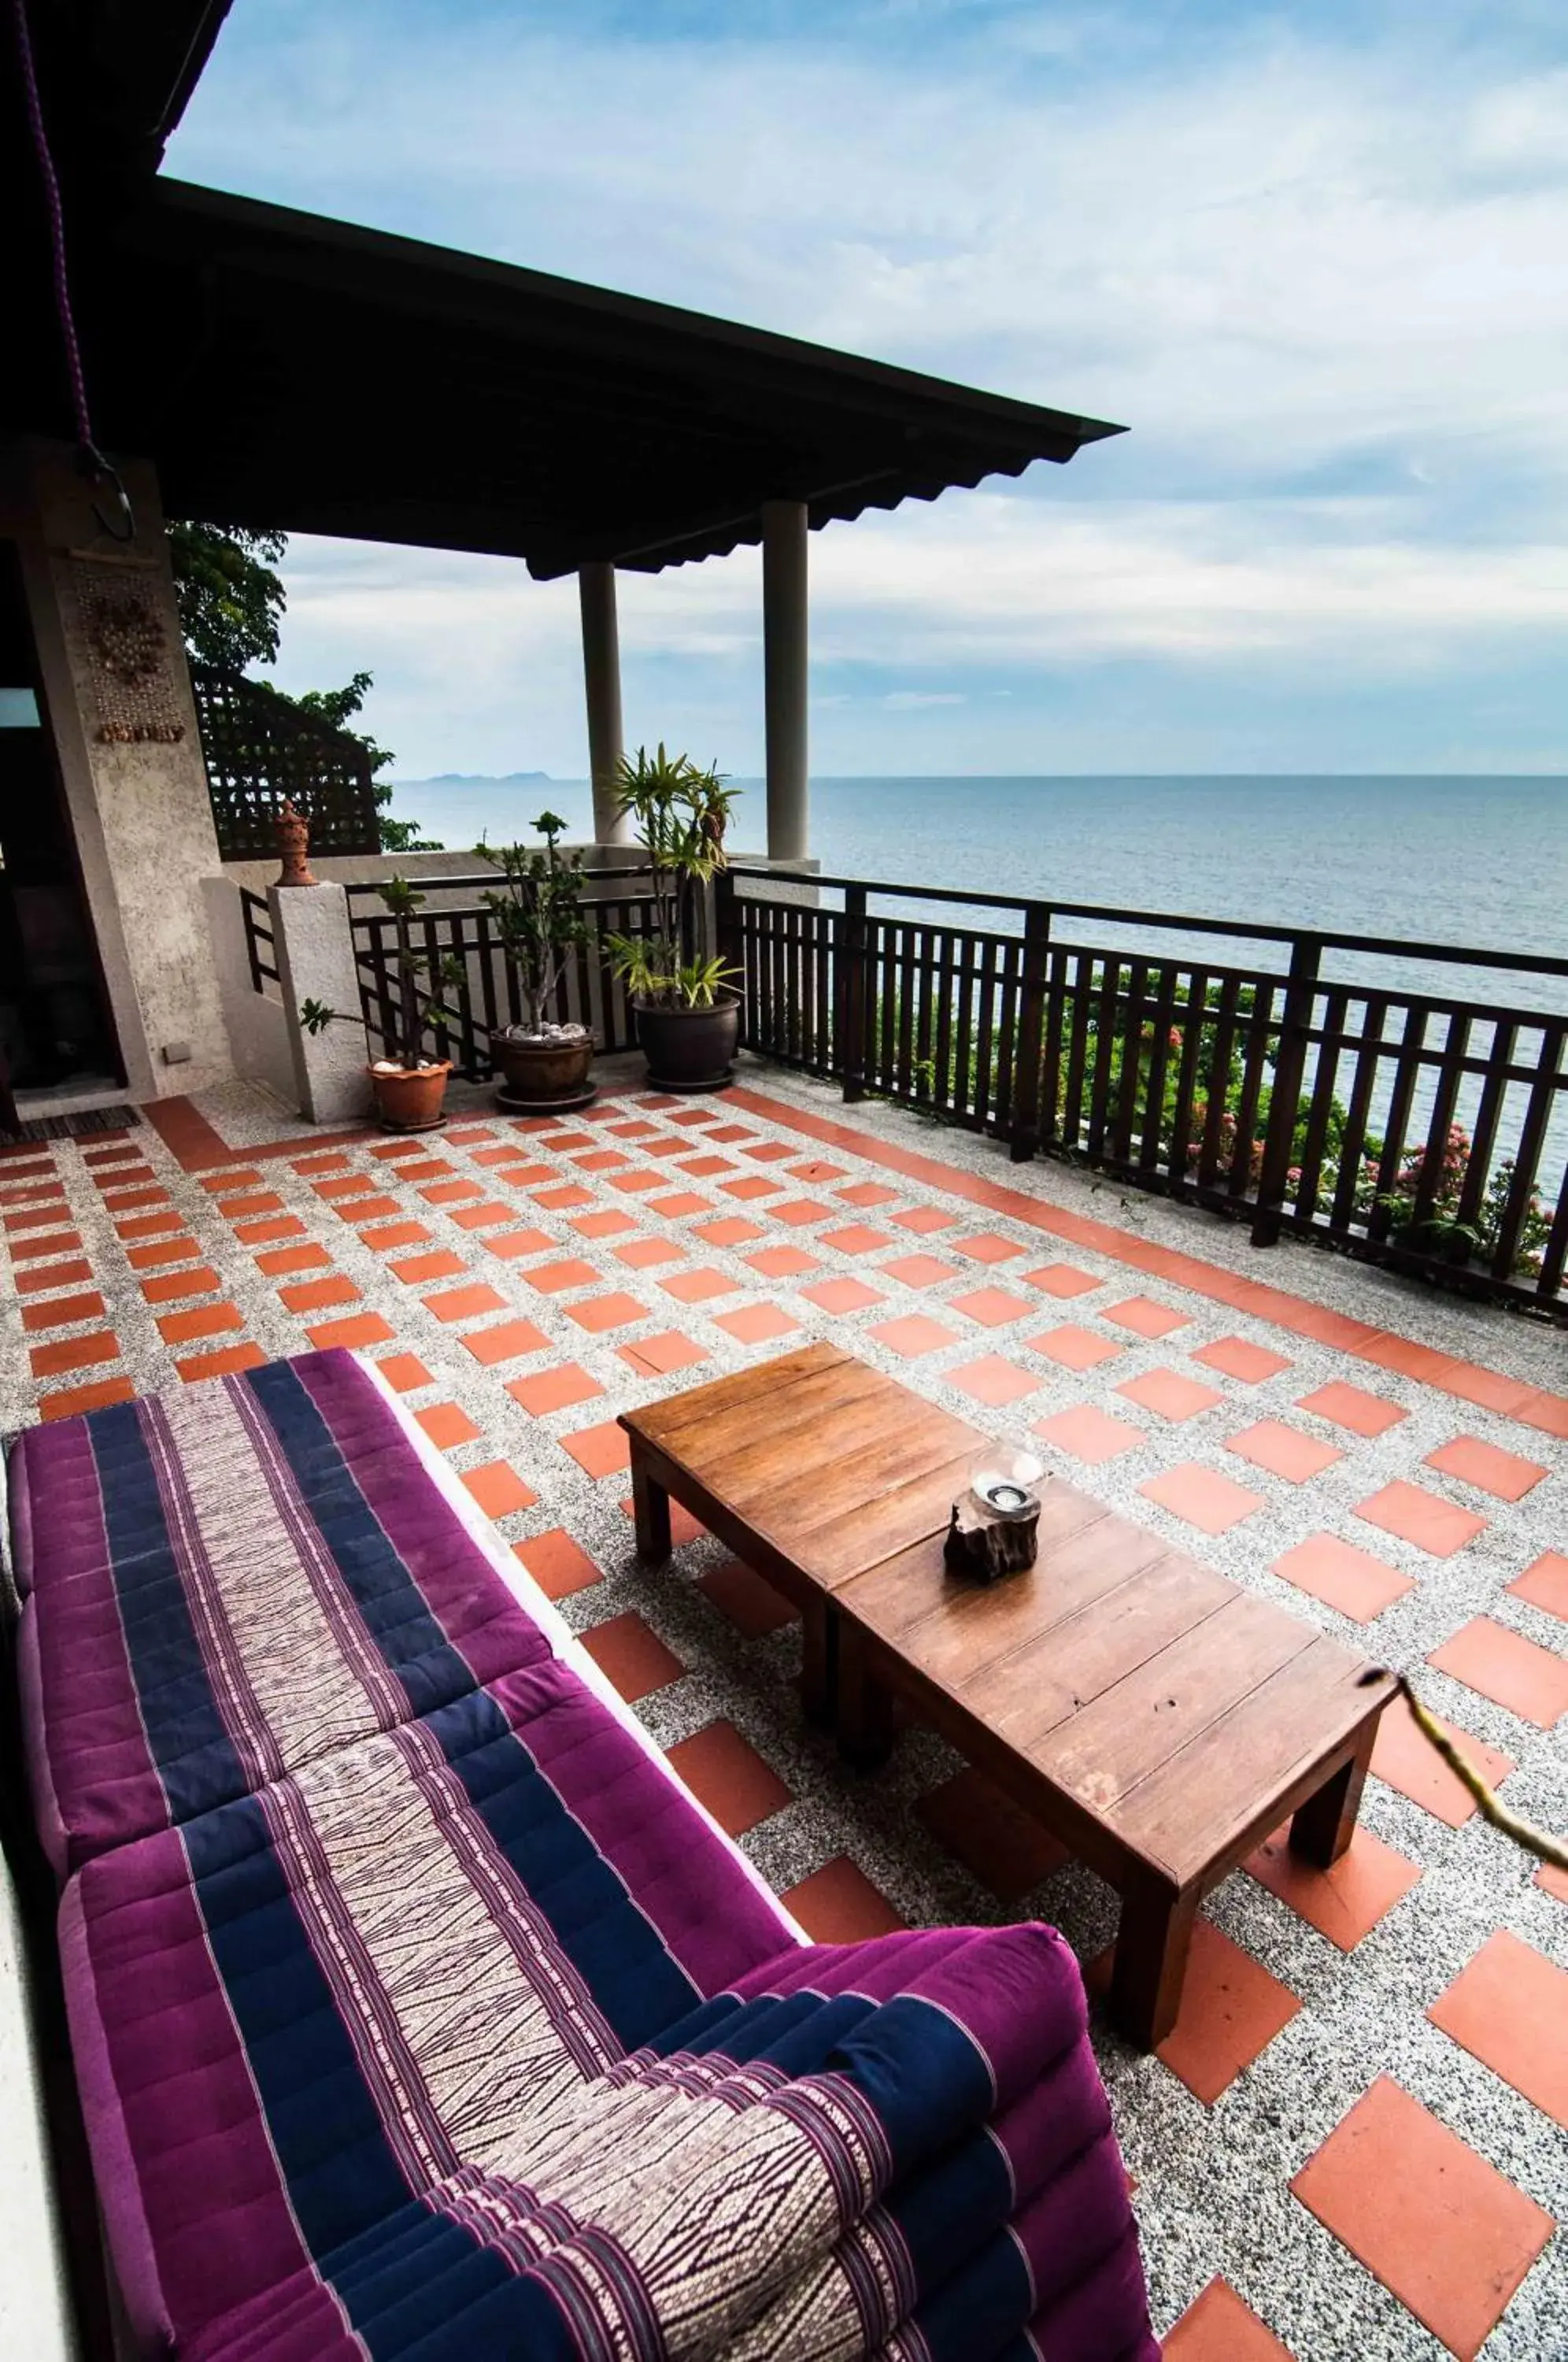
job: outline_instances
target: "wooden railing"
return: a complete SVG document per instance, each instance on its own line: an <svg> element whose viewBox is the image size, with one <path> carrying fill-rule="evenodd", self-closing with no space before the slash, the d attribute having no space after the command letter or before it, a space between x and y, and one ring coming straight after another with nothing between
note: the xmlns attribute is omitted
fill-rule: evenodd
<svg viewBox="0 0 1568 2362"><path fill-rule="evenodd" d="M461 985L442 988L441 999L458 1021L426 1028L425 1045L430 1056L452 1060L455 1069L468 1079L484 1080L493 1072L490 1032L522 1021L522 1006L515 977L502 955L493 915L478 899L483 880L420 877L418 889L425 898L465 896L443 908L422 908L412 922L412 947L436 965L453 955L464 972ZM635 1045L633 1021L624 988L609 974L602 941L612 932L635 936L647 931L653 898L638 889L643 873L624 867L583 871L589 940L579 947L557 990L552 1015L557 1022L576 1021L590 1025L601 1052L623 1051ZM396 1040L399 991L396 922L381 905L374 885L352 884L347 887L364 1019L369 1032L389 1046Z"/></svg>
<svg viewBox="0 0 1568 2362"><path fill-rule="evenodd" d="M953 893L823 876L782 888L776 873L739 866L721 882L720 944L744 980L743 1043L761 1054L839 1080L848 1101L872 1093L1004 1139L1015 1161L1043 1153L1088 1164L1128 1183L1249 1219L1259 1245L1290 1231L1467 1287L1507 1296L1568 1319L1562 1285L1568 1253L1568 959L1355 936L1338 936L1092 906ZM1521 977L1518 1004L1482 1002L1444 988L1443 977L1475 967Z"/></svg>
<svg viewBox="0 0 1568 2362"><path fill-rule="evenodd" d="M265 897L244 886L238 889L250 982L256 993L265 993L267 981L281 986L269 903Z"/></svg>

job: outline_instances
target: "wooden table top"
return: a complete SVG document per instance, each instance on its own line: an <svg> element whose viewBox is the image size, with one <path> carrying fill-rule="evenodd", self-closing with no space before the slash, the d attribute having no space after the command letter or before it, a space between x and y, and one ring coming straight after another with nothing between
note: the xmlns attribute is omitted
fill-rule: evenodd
<svg viewBox="0 0 1568 2362"><path fill-rule="evenodd" d="M952 1501L966 1489L983 1435L837 1346L821 1342L624 1414L619 1422L638 1443L692 1482L729 1519L759 1537L807 1583L827 1595L926 1534L945 1533Z"/></svg>
<svg viewBox="0 0 1568 2362"><path fill-rule="evenodd" d="M974 1760L1004 1776L1013 1767L1049 1791L1057 1826L1087 1860L1110 1869L1129 1854L1179 1887L1187 1887L1254 1832L1264 1835L1292 1805L1292 1790L1394 1694L1392 1681L1361 1687L1367 1661L1281 1608L1251 1594L1058 1479L1044 1490L1036 1566L988 1586L970 1585L945 1573L939 1536L922 1540L851 1580L836 1593L837 1607L899 1662L933 1721Z"/></svg>

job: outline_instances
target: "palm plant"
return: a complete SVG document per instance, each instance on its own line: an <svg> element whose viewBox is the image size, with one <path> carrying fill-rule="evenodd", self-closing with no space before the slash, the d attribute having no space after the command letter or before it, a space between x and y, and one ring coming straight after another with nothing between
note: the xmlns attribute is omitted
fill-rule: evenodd
<svg viewBox="0 0 1568 2362"><path fill-rule="evenodd" d="M636 1002L670 1009L709 1009L738 973L726 966L709 940L708 888L725 864L724 835L737 794L712 767L703 769L684 754L671 756L661 743L652 757L640 746L635 757L622 756L617 776L617 811L635 820L638 842L648 855L652 887L653 926L638 937L614 933L606 938L612 969Z"/></svg>
<svg viewBox="0 0 1568 2362"><path fill-rule="evenodd" d="M525 1018L520 1032L529 1037L543 1037L550 1024L549 1011L571 953L589 938L589 924L580 906L582 853L561 855L558 842L567 824L561 817L547 810L530 824L546 840L542 850L519 844L492 849L481 839L474 852L501 870L504 887L485 891L480 899L494 918L503 959L515 978Z"/></svg>

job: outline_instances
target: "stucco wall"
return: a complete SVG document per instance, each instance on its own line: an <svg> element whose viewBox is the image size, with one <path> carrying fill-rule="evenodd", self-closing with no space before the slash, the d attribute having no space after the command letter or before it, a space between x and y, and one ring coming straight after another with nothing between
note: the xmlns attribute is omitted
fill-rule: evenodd
<svg viewBox="0 0 1568 2362"><path fill-rule="evenodd" d="M94 519L92 489L76 471L69 447L24 437L0 450L0 529L17 543L39 658L43 689L127 1081L140 1097L197 1089L233 1072L200 883L221 866L176 610L156 481L150 466L128 459L121 467L138 525L135 542L123 549L105 536ZM98 736L96 700L78 590L82 552L138 560L125 570L150 589L163 628L168 695L184 733L176 744L106 744ZM190 1055L174 1064L167 1054L182 1043Z"/></svg>

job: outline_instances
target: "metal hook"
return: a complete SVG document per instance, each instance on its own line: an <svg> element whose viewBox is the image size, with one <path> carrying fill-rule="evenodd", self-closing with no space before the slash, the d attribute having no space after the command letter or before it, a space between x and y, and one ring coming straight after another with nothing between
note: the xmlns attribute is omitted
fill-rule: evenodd
<svg viewBox="0 0 1568 2362"><path fill-rule="evenodd" d="M92 443L83 442L78 463L82 472L96 485L106 483L113 492L116 507L114 516L106 515L95 498L92 503L92 513L101 531L117 542L129 543L137 537L137 523L131 501L118 472Z"/></svg>

